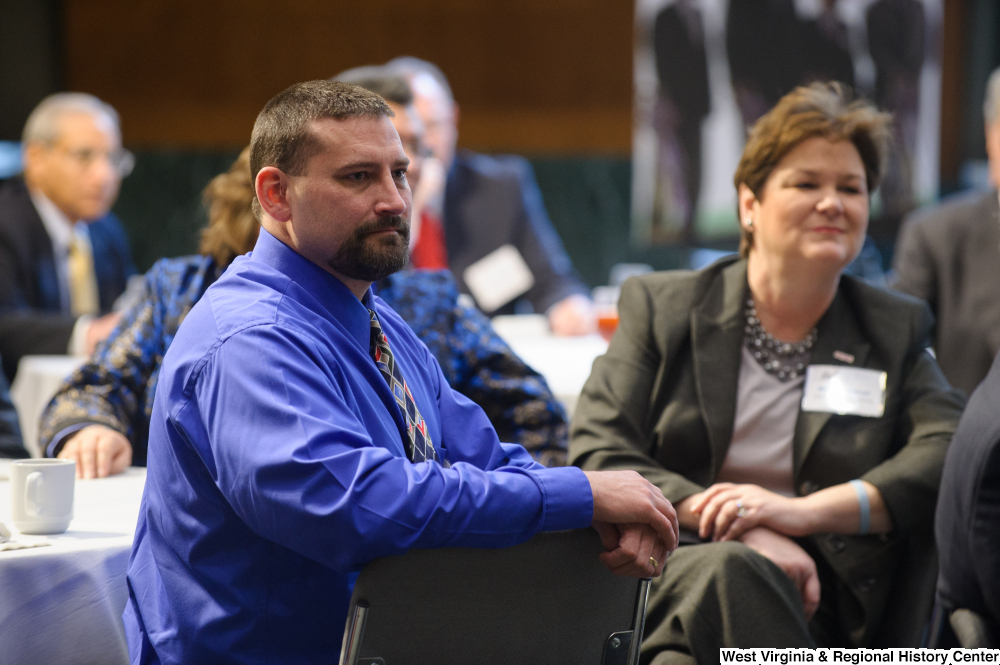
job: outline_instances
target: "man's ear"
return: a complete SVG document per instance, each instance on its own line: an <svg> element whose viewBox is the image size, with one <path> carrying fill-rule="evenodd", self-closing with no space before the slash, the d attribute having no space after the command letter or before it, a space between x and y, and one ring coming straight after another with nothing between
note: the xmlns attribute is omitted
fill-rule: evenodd
<svg viewBox="0 0 1000 665"><path fill-rule="evenodd" d="M259 171L255 180L255 190L258 201L264 212L276 221L281 222L288 222L291 218L291 209L288 199L289 180L287 175L278 168L271 166L266 166Z"/></svg>
<svg viewBox="0 0 1000 665"><path fill-rule="evenodd" d="M47 147L41 143L37 142L33 142L24 146L22 153L22 159L25 178L32 186L39 186L37 181L45 176L43 176L47 154Z"/></svg>

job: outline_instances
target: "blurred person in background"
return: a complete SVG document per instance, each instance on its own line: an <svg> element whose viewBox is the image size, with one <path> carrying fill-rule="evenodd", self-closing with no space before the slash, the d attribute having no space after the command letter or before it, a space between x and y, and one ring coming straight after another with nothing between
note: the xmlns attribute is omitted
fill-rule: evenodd
<svg viewBox="0 0 1000 665"><path fill-rule="evenodd" d="M894 149L890 153L889 160L881 189L882 211L871 233L881 242L896 238L902 218L916 205L913 188L914 159L916 152L919 126L920 78L925 58L926 42L926 27L924 3L919 0L876 0L866 9L866 29L869 53L875 66L875 102L880 108L893 114ZM984 375L989 365L988 361L983 370Z"/></svg>
<svg viewBox="0 0 1000 665"><path fill-rule="evenodd" d="M0 371L0 458L24 458L29 457L29 453L24 447L20 431L18 416L10 398L9 387L5 376Z"/></svg>
<svg viewBox="0 0 1000 665"><path fill-rule="evenodd" d="M689 240L693 235L701 182L701 142L702 124L710 109L710 100L706 46L701 11L689 0L679 0L662 9L656 16L653 27L652 41L659 87L659 93L655 113L657 131L660 137L661 167L669 176L668 181L678 182L684 201L678 208L684 215L684 237Z"/></svg>
<svg viewBox="0 0 1000 665"><path fill-rule="evenodd" d="M107 336L119 318L110 313L115 300L124 292L129 277L135 273L128 238L118 219L109 211L118 194L121 179L132 170L133 155L122 148L118 115L113 108L95 97L80 93L58 93L45 98L31 113L23 129L23 176L0 181L0 343L6 375L12 379L21 356L32 354L90 355L97 342Z"/></svg>
<svg viewBox="0 0 1000 665"><path fill-rule="evenodd" d="M899 290L926 300L936 316L933 344L940 367L952 384L970 394L984 378L1000 348L1000 197L1000 67L989 76L984 105L984 117L991 190L958 196L933 208L912 213L902 226L894 259L895 287Z"/></svg>
<svg viewBox="0 0 1000 665"><path fill-rule="evenodd" d="M399 57L385 65L406 77L415 96L415 105L424 124L426 145L447 176L440 180L444 190L429 198L414 245L414 255L421 253L442 259L441 264L427 267L450 267L462 291L473 296L487 315L509 314L526 310L546 314L553 332L560 335L588 334L596 330L596 315L586 287L578 278L546 211L531 165L524 158L513 156L494 157L457 149L459 109L445 75L434 64L411 57ZM506 275L517 274L522 289L492 291L498 284L470 285L467 271L471 266L486 267ZM516 249L516 255L496 251L508 246ZM421 243L428 243L433 246L422 250Z"/></svg>
<svg viewBox="0 0 1000 665"><path fill-rule="evenodd" d="M72 375L52 400L41 418L40 445L47 455L77 460L80 477L99 477L123 471L130 463L145 465L149 423L160 363L184 317L235 257L251 251L261 228L250 207L254 196L247 147L227 172L216 177L206 188L204 197L210 221L202 236L200 255L160 260L146 275L143 301L124 314L124 320L89 362ZM446 270L399 272L376 283L375 290L413 329L438 360L450 385L482 407L502 440L521 444L541 463L552 466L565 464L567 441L566 415L542 377L519 359L495 333L484 315L475 308L459 303L457 285ZM370 71L354 82L383 96L397 115L392 119L408 157L415 162L413 186L418 187L420 142L419 125L411 124L412 96L404 79Z"/></svg>
<svg viewBox="0 0 1000 665"><path fill-rule="evenodd" d="M793 0L730 0L727 7L725 32L726 38L726 52L733 91L744 126L747 130L784 95L802 82L804 61L801 46L801 24L796 14Z"/></svg>
<svg viewBox="0 0 1000 665"><path fill-rule="evenodd" d="M719 647L866 647L891 635L917 643L929 614L935 574L932 535L934 509L944 456L965 402L950 386L927 349L933 319L925 303L842 274L861 249L868 221L870 197L881 177L890 132L888 116L862 100L853 102L838 84L818 84L793 90L754 125L735 175L742 235L740 257L728 257L702 270L651 274L626 281L619 303L620 323L606 355L597 359L579 400L571 429L570 462L586 469L635 469L664 492L694 544L678 549L651 590L643 650L644 663L718 662ZM815 397L863 388L857 381L874 382L872 403L848 405ZM920 622L919 605L895 607L891 601L917 583L924 580L928 615Z"/></svg>

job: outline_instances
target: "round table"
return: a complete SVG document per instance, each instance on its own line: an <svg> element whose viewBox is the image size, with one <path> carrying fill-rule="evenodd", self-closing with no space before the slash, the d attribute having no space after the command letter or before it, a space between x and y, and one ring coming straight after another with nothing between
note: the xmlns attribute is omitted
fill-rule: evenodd
<svg viewBox="0 0 1000 665"><path fill-rule="evenodd" d="M10 489L4 468L0 468L0 518L13 532L12 540L25 543L47 542L48 546L0 552L0 663L116 664L129 662L121 617L127 600L126 571L146 475L145 468L130 468L125 473L102 479L75 481L74 518L66 533L50 536L29 536L16 533L10 519Z"/></svg>

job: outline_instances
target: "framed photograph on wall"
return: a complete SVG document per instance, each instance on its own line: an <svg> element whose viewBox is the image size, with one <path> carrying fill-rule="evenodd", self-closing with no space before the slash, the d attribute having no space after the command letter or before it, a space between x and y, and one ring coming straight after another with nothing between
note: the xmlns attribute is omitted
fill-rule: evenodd
<svg viewBox="0 0 1000 665"><path fill-rule="evenodd" d="M937 196L940 122L942 0L637 0L635 8L632 240L640 246L708 243L737 237L736 195L732 179L750 126L792 88L811 82L837 80L894 115L895 143L886 177L874 198L870 234L877 239L891 242L905 213Z"/></svg>

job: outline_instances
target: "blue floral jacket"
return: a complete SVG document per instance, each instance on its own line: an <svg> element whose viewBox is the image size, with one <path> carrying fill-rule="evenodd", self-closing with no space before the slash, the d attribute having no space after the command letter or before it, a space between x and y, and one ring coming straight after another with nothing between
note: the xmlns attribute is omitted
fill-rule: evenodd
<svg viewBox="0 0 1000 665"><path fill-rule="evenodd" d="M449 383L484 409L502 441L520 443L545 465L565 464L567 444L566 414L542 377L528 366L500 339L482 312L459 302L456 282L448 271L408 271L393 275L376 284L376 293L401 315L438 360ZM211 257L192 256L159 260L145 276L143 300L126 312L115 331L98 348L93 357L67 380L42 414L39 445L46 451L54 437L62 438L88 424L101 423L124 434L133 445L133 464L144 465L152 404L161 361L186 314L223 272Z"/></svg>

